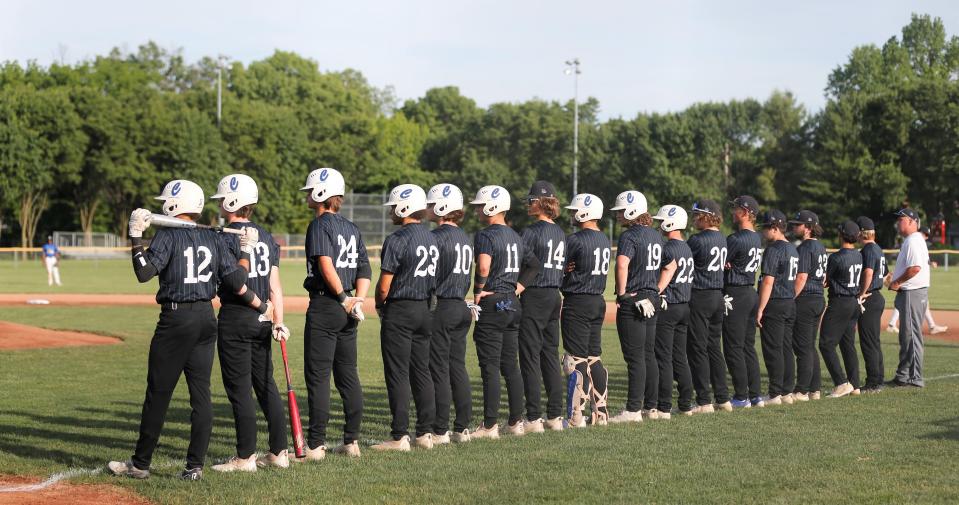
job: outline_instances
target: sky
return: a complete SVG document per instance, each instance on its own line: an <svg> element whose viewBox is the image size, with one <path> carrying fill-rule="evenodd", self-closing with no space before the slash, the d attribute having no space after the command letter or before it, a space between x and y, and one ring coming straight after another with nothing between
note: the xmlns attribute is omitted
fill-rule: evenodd
<svg viewBox="0 0 959 505"><path fill-rule="evenodd" d="M188 61L219 54L246 63L265 58L278 49L292 51L315 60L323 70L358 69L376 87L393 86L399 100L419 97L432 87L453 85L482 106L504 101L517 102L533 98L566 101L573 97L573 77L564 74L565 61L575 57L582 61L578 96L598 98L602 117L634 117L637 113L677 111L697 102L752 98L763 100L775 89L791 91L812 112L824 105L823 89L829 73L846 60L854 46L880 44L899 34L913 12L942 17L948 34L959 34L959 3L954 0L870 1L674 1L670 2L538 1L342 1L232 0L100 1L0 0L0 61L78 61L107 53L113 46L131 50L151 39L167 49L181 48Z"/></svg>

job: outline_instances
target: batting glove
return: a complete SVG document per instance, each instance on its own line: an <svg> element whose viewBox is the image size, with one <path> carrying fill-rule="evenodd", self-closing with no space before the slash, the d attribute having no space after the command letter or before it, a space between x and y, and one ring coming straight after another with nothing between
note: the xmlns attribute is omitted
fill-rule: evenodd
<svg viewBox="0 0 959 505"><path fill-rule="evenodd" d="M471 313L471 316L474 322L478 320L483 309L478 305L472 302L467 301L466 304Z"/></svg>
<svg viewBox="0 0 959 505"><path fill-rule="evenodd" d="M240 248L241 252L252 256L254 251L255 246L259 240L258 231L255 227L248 226L243 228L244 233L240 237Z"/></svg>
<svg viewBox="0 0 959 505"><path fill-rule="evenodd" d="M267 306L266 310L263 314L259 315L258 320L260 322L272 322L273 318L274 307L272 301L265 301Z"/></svg>
<svg viewBox="0 0 959 505"><path fill-rule="evenodd" d="M273 339L278 342L284 342L288 340L290 336L290 331L283 323L278 325L274 325L273 329L272 334Z"/></svg>
<svg viewBox="0 0 959 505"><path fill-rule="evenodd" d="M129 235L132 238L141 238L145 229L149 226L152 219L152 213L146 209L138 208L132 212L128 223Z"/></svg>
<svg viewBox="0 0 959 505"><path fill-rule="evenodd" d="M352 308L348 311L348 315L352 318L358 321L362 321L365 320L365 314L362 309L362 305L365 299L357 297L352 297L347 299L347 305L351 300L355 300L355 303L353 303Z"/></svg>
<svg viewBox="0 0 959 505"><path fill-rule="evenodd" d="M863 296L858 297L857 299L861 313L863 313L866 311L865 302L868 297L871 296L871 293Z"/></svg>
<svg viewBox="0 0 959 505"><path fill-rule="evenodd" d="M645 298L635 303L635 305L637 308L643 315L646 319L653 317L655 314L655 308L652 302L649 299Z"/></svg>
<svg viewBox="0 0 959 505"><path fill-rule="evenodd" d="M660 295L660 306L663 311L667 311L668 305L665 295Z"/></svg>
<svg viewBox="0 0 959 505"><path fill-rule="evenodd" d="M725 310L725 315L729 316L729 312L733 310L733 306L732 303L734 299L734 298L728 295L725 295L723 299L724 300Z"/></svg>

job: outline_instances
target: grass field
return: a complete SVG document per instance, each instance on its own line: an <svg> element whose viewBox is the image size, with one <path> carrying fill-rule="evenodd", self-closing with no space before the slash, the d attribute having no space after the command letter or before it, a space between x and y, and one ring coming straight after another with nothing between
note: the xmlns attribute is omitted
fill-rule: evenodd
<svg viewBox="0 0 959 505"><path fill-rule="evenodd" d="M63 287L47 287L46 282L46 271L40 261L22 262L0 261L0 293L155 293L157 285L156 278L145 284L137 284L129 260L66 260L61 263L61 275L64 283ZM930 292L930 302L933 309L948 310L959 310L959 267L953 267L948 272L941 268L933 270ZM302 285L305 272L305 262L300 259L291 259L281 263L281 277L286 295L305 295ZM607 299L614 299L614 278L611 270L606 292ZM378 262L372 262L374 283L379 275ZM887 307L892 307L893 296L886 295Z"/></svg>
<svg viewBox="0 0 959 505"><path fill-rule="evenodd" d="M614 426L473 443L405 454L375 454L367 450L359 461L332 457L321 464L297 466L287 471L261 471L251 475L218 475L208 471L201 483L184 483L173 478L181 465L189 434L189 405L182 381L172 403L150 481L138 482L99 475L79 481L121 484L158 503L525 503L530 502L635 503L955 503L959 492L959 418L954 407L959 387L959 346L929 341L926 353L926 376L932 379L924 390L889 390L877 395L645 423L628 427ZM156 307L97 308L51 307L3 307L2 319L47 327L85 330L122 337L126 342L115 346L0 352L0 474L45 475L72 467L93 468L132 453L145 383L146 352L157 315ZM361 441L380 440L388 435L388 409L380 360L377 321L371 320L361 325L359 366L367 404ZM209 458L217 460L231 456L235 447L231 413L216 367L213 372L215 423ZM604 359L611 373L610 403L614 412L624 405L625 370L613 326L606 326ZM303 411L306 407L301 342L303 315L291 314L287 319L294 332L290 355ZM473 347L468 354L474 385L474 413L480 413L480 391ZM896 348L890 339L885 342L887 376L892 371ZM331 438L340 430L339 402L334 400ZM265 426L260 422L260 449L266 444Z"/></svg>

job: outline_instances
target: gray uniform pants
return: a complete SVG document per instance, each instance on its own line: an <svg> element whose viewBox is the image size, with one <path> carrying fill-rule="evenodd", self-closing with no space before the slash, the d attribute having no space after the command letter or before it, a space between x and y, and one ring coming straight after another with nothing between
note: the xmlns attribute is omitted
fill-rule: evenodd
<svg viewBox="0 0 959 505"><path fill-rule="evenodd" d="M928 303L928 288L922 288L911 290L899 290L895 298L895 306L901 314L899 337L900 348L898 365L895 376L895 380L917 386L923 386L922 369L924 349L922 330L922 323Z"/></svg>

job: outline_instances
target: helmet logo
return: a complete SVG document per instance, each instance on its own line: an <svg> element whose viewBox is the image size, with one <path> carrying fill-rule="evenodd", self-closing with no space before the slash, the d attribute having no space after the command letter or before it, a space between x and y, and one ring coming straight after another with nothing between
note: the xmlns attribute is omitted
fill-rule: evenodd
<svg viewBox="0 0 959 505"><path fill-rule="evenodd" d="M171 189L171 196L177 196L181 189L181 184L180 182L176 182Z"/></svg>
<svg viewBox="0 0 959 505"><path fill-rule="evenodd" d="M634 199L634 195L631 193L627 193L626 198L627 202L629 203L633 203Z"/></svg>
<svg viewBox="0 0 959 505"><path fill-rule="evenodd" d="M320 181L326 181L329 175L327 170L325 169L324 169L320 172L319 177Z"/></svg>
<svg viewBox="0 0 959 505"><path fill-rule="evenodd" d="M412 188L408 188L406 189L400 193L399 197L403 199L404 199L408 198L411 194L412 192Z"/></svg>
<svg viewBox="0 0 959 505"><path fill-rule="evenodd" d="M676 214L677 208L675 207L673 207L669 209L668 214L669 216L673 216Z"/></svg>
<svg viewBox="0 0 959 505"><path fill-rule="evenodd" d="M496 187L491 193L491 197L493 198L497 198L498 197L500 192L500 188Z"/></svg>
<svg viewBox="0 0 959 505"><path fill-rule="evenodd" d="M584 200L584 205L587 206L591 205L592 199L591 201L591 196L586 196Z"/></svg>
<svg viewBox="0 0 959 505"><path fill-rule="evenodd" d="M445 197L448 197L451 193L451 186L448 185L444 187L442 191L442 195Z"/></svg>
<svg viewBox="0 0 959 505"><path fill-rule="evenodd" d="M236 191L238 187L238 181L236 177L235 176L230 179L229 186L231 190Z"/></svg>

